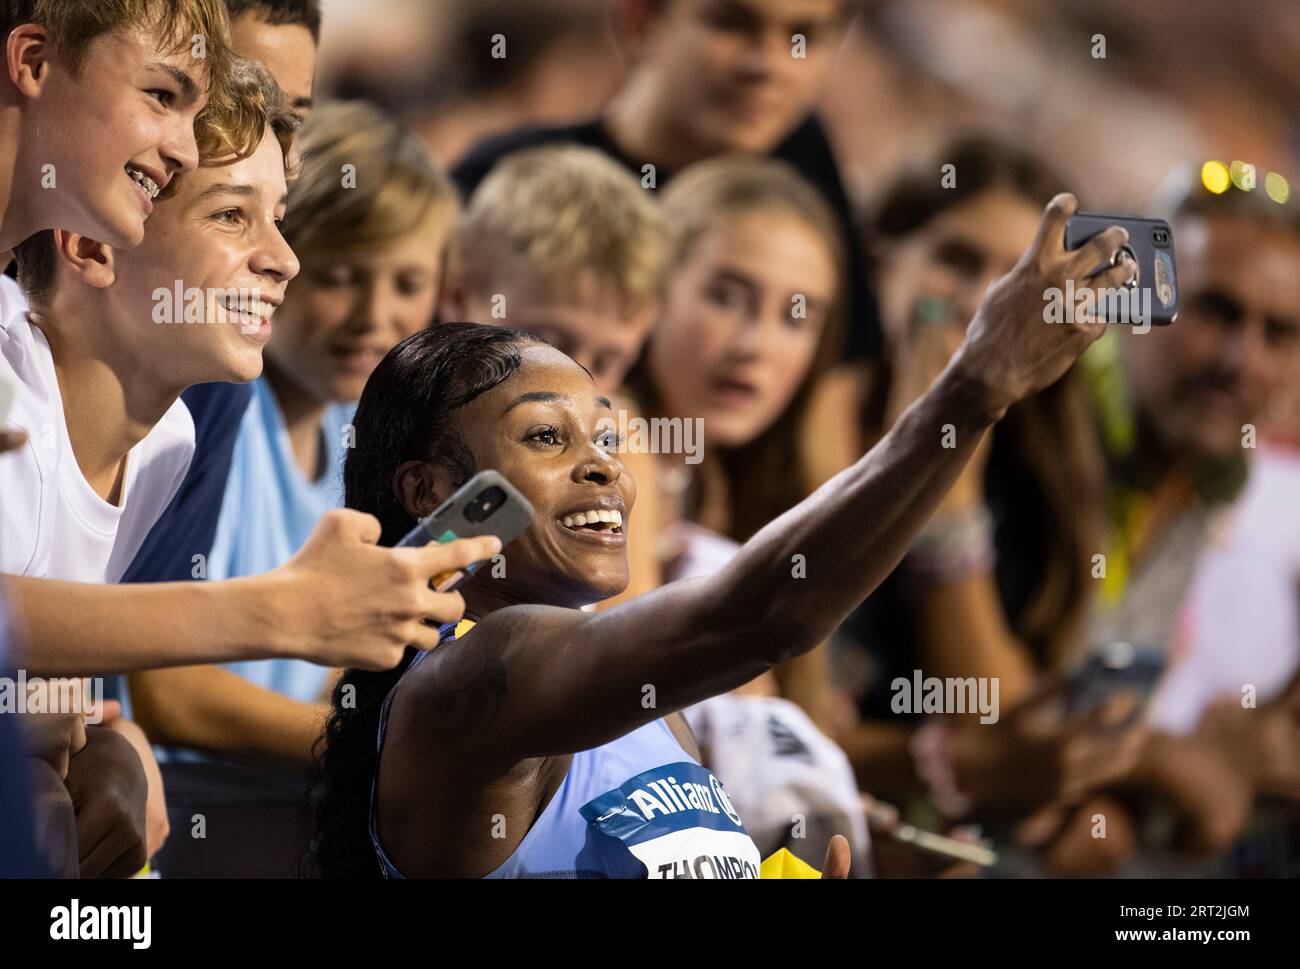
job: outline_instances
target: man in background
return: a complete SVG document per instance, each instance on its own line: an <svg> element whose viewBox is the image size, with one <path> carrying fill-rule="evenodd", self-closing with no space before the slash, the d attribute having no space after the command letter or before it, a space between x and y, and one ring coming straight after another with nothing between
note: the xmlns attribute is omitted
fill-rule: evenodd
<svg viewBox="0 0 1300 969"><path fill-rule="evenodd" d="M500 158L527 147L558 142L573 142L602 150L630 169L647 189L663 187L678 171L695 162L723 155L765 155L786 161L824 195L841 222L848 259L850 300L846 355L859 356L879 350L879 328L865 273L866 264L832 148L814 107L850 17L850 0L618 0L618 37L632 64L625 83L601 116L581 123L557 127L528 127L483 140L453 169L452 176L467 199ZM499 30L508 37L508 23Z"/></svg>

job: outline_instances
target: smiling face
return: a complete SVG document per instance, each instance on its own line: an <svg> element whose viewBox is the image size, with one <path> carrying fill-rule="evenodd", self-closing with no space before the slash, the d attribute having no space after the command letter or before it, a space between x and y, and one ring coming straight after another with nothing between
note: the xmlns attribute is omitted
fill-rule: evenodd
<svg viewBox="0 0 1300 969"><path fill-rule="evenodd" d="M602 600L623 591L628 581L625 529L636 497L635 484L618 459L615 420L609 401L600 395L589 376L569 358L545 345L530 345L522 350L523 365L510 377L463 408L456 416L460 432L472 450L478 467L498 470L531 502L536 515L530 528L506 549L507 579L478 578L465 588L466 600L473 605L475 584L509 582L512 595L523 601L575 606ZM432 508L413 508L408 501L408 511L427 514Z"/></svg>
<svg viewBox="0 0 1300 969"><path fill-rule="evenodd" d="M710 148L709 153L767 153L805 117L815 100L843 30L843 0L663 0L661 12L650 17L642 66L661 88L665 105L679 106L687 112L679 120L696 144ZM805 37L803 57L795 56L793 36Z"/></svg>
<svg viewBox="0 0 1300 969"><path fill-rule="evenodd" d="M347 258L307 261L302 277L288 288L285 301L276 316L276 334L266 351L278 371L319 402L357 400L371 372L392 346L431 323L438 300L447 232L443 220L435 217L424 226L382 248Z"/></svg>
<svg viewBox="0 0 1300 969"><path fill-rule="evenodd" d="M263 348L271 334L271 315L284 298L286 282L298 273L298 262L278 231L287 193L283 155L279 144L269 130L254 154L232 165L205 167L183 178L174 197L160 201L142 244L133 250L114 252L114 283L96 296L102 313L124 321L123 338L134 340L154 359L167 362L169 381L183 387L207 381L249 381L261 373ZM201 292L203 322L187 322L173 299L178 282L183 292L194 288ZM168 300L174 323L151 324L160 299Z"/></svg>
<svg viewBox="0 0 1300 969"><path fill-rule="evenodd" d="M42 177L45 165L54 165L55 188L34 188L45 207L41 220L49 227L66 229L124 250L140 243L158 191L179 171L194 171L199 159L194 130L195 117L206 103L204 63L184 53L159 53L155 36L134 28L111 32L91 42L75 76L56 58L45 62L48 74L40 84L39 96L32 98L20 144L36 180Z"/></svg>
<svg viewBox="0 0 1300 969"><path fill-rule="evenodd" d="M270 24L258 11L248 11L237 18L232 25L234 47L239 56L261 63L269 70L284 93L286 102L299 119L305 121L311 111L316 57L316 47L309 29L301 24Z"/></svg>
<svg viewBox="0 0 1300 969"><path fill-rule="evenodd" d="M1241 451L1244 425L1261 421L1271 398L1295 370L1300 342L1300 242L1293 233L1236 217L1191 218L1176 225L1177 265L1181 288L1179 320L1173 326L1123 333L1124 357L1138 410L1170 452L1221 459Z"/></svg>
<svg viewBox="0 0 1300 969"><path fill-rule="evenodd" d="M647 351L650 374L666 414L679 417L702 417L709 440L725 448L748 444L771 426L789 406L812 365L836 290L836 262L823 237L796 215L779 211L760 211L724 219L702 236L673 274L664 311Z"/></svg>

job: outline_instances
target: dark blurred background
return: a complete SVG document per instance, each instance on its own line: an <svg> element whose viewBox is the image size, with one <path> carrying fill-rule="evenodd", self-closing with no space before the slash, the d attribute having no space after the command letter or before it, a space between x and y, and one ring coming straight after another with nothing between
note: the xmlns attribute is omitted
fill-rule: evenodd
<svg viewBox="0 0 1300 969"><path fill-rule="evenodd" d="M906 159L925 156L955 131L976 126L1026 142L1072 178L1085 207L1140 211L1180 168L1195 171L1208 159L1254 163L1260 185L1271 170L1294 182L1300 163L1300 4L1287 0L1234 4L1209 0L1151 0L1141 5L1110 0L1064 0L1049 4L1018 0L861 0L856 23L843 45L822 105L852 195L865 202ZM397 111L423 134L442 163L451 165L477 138L524 123L567 121L596 113L619 83L623 61L614 39L607 0L325 0L320 93L370 98ZM492 35L508 34L508 57L491 57ZM1093 57L1095 34L1104 37L1105 58Z"/></svg>

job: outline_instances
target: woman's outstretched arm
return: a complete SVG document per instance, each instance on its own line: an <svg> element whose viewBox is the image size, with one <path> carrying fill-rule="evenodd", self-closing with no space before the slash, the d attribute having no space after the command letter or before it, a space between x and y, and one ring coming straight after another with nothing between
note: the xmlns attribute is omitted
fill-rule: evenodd
<svg viewBox="0 0 1300 969"><path fill-rule="evenodd" d="M485 755L508 765L525 758L571 752L597 746L651 720L746 682L771 666L816 646L889 574L952 484L990 426L1015 402L1057 381L1106 325L1045 323L1045 300L1072 280L1076 289L1119 286L1130 272L1123 264L1088 278L1128 237L1115 226L1072 253L1064 251L1062 231L1077 202L1065 194L1048 205L1036 241L1012 272L991 287L959 350L929 390L906 410L888 434L866 455L756 534L718 575L688 582L673 583L606 612L591 613L537 606L512 607L490 614L465 641L442 646L414 671L399 693L393 716L437 744L445 757L463 755L483 767Z"/></svg>

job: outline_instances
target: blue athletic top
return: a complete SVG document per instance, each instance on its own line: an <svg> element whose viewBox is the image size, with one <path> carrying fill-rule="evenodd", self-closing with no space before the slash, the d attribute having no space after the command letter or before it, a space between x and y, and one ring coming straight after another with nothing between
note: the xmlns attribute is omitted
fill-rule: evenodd
<svg viewBox="0 0 1300 969"><path fill-rule="evenodd" d="M719 780L683 749L664 720L660 718L602 746L574 754L565 778L511 856L486 878L759 878L760 855ZM404 878L387 856L379 839L376 809L377 769L371 792L370 837L384 877ZM382 749L393 689L382 706L377 741ZM429 654L423 651L411 662L408 673ZM442 628L443 642L453 638L451 625Z"/></svg>

